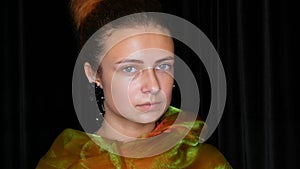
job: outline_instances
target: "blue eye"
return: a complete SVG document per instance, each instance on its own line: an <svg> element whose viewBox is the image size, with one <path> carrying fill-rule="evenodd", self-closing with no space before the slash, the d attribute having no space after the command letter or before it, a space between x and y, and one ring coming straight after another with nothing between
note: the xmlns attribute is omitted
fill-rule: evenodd
<svg viewBox="0 0 300 169"><path fill-rule="evenodd" d="M163 64L159 65L155 68L158 70L170 70L171 68L172 67L168 64Z"/></svg>
<svg viewBox="0 0 300 169"><path fill-rule="evenodd" d="M128 67L123 68L123 71L127 73L133 73L137 71L137 69L136 68L132 66L128 66Z"/></svg>

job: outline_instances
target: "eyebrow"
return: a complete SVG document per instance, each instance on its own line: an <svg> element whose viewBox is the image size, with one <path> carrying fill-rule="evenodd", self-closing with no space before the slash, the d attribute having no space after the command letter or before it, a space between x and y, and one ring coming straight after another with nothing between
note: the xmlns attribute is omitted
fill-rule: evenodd
<svg viewBox="0 0 300 169"><path fill-rule="evenodd" d="M157 60L155 63L157 63L170 60L174 60L174 57L170 56L167 57L162 59Z"/></svg>
<svg viewBox="0 0 300 169"><path fill-rule="evenodd" d="M130 63L135 63L141 64L145 63L141 60L135 59L126 59L124 60L119 61L115 64ZM156 61L155 63L157 63L170 60L174 60L174 57L170 56L163 58Z"/></svg>

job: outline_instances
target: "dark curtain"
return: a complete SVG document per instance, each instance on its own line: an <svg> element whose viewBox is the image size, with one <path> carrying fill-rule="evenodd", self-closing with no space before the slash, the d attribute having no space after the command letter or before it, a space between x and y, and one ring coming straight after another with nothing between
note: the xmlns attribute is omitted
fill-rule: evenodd
<svg viewBox="0 0 300 169"><path fill-rule="evenodd" d="M183 0L179 1L171 0L161 0L166 12L185 18L200 28L211 41L217 50L224 66L227 80L227 101L221 122L218 128L208 142L219 148L234 168L253 169L298 168L296 152L300 152L299 147L297 110L296 80L300 77L296 74L297 44L299 29L296 23L300 21L297 16L298 11L297 6L290 1L252 0ZM73 67L77 58L78 50L68 10L68 0L44 1L2 0L0 4L1 22L0 32L1 36L0 76L1 120L1 168L20 169L35 168L38 161L46 152L57 135L65 128L81 129L74 111L71 92ZM190 66L197 67L197 63Z"/></svg>

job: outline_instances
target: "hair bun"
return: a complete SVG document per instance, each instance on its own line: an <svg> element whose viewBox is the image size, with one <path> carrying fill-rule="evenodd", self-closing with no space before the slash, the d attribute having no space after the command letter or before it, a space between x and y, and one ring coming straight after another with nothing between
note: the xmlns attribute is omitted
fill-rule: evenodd
<svg viewBox="0 0 300 169"><path fill-rule="evenodd" d="M83 23L86 18L96 7L101 0L71 0L70 3L70 7L73 19L76 25L76 28L79 29L80 25Z"/></svg>

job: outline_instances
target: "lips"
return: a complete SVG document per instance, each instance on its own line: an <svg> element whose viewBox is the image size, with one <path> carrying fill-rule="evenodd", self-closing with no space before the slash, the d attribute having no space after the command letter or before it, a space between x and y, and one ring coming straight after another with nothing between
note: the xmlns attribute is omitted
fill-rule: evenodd
<svg viewBox="0 0 300 169"><path fill-rule="evenodd" d="M162 102L156 102L150 103L152 102L147 102L145 103L144 103L136 105L136 108L143 111L151 110L156 108L160 107L161 103Z"/></svg>

